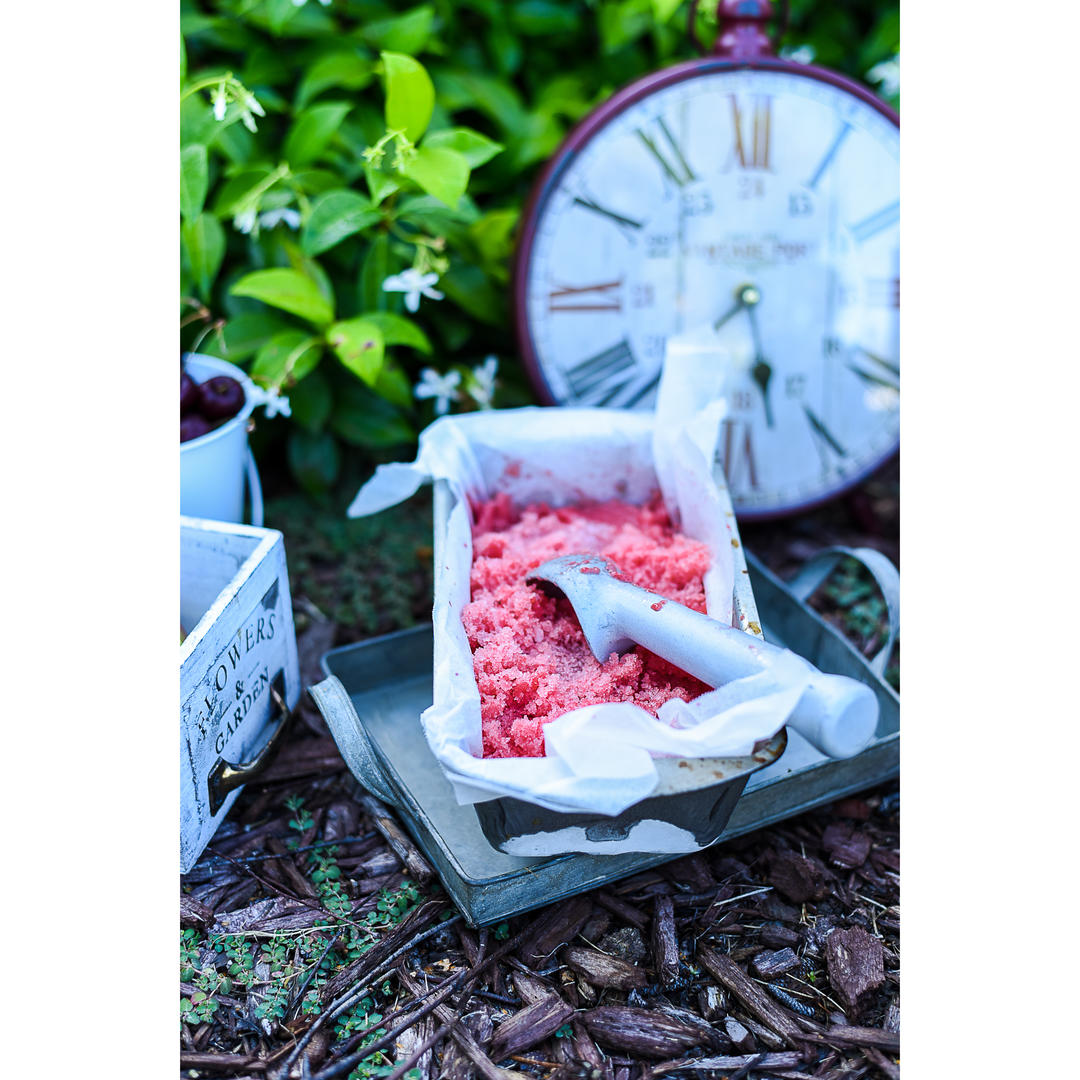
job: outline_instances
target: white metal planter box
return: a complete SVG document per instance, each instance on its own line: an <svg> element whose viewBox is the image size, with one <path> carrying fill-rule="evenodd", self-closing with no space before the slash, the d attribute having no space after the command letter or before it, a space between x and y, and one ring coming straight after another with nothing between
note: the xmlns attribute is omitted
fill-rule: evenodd
<svg viewBox="0 0 1080 1080"><path fill-rule="evenodd" d="M180 651L180 873L190 870L246 782L264 768L280 742L287 717L300 698L300 677L283 537L279 531L181 516L181 627L188 632Z"/></svg>

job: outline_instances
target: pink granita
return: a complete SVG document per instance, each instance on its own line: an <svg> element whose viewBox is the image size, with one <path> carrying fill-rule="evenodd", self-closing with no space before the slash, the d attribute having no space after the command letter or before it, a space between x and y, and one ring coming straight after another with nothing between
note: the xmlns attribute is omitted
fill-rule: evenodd
<svg viewBox="0 0 1080 1080"><path fill-rule="evenodd" d="M529 570L552 557L568 554L600 554L617 565L620 577L694 609L705 612L703 577L711 561L706 545L675 532L659 495L642 507L615 500L554 508L542 503L516 509L505 493L474 506L471 601L464 609L463 622L473 653L474 673L480 690L484 757L544 756L544 725L572 709L605 702L631 702L655 714L664 702L676 696L688 702L710 688L638 645L622 656L612 654L602 665L591 654L568 601L553 598L524 581Z"/></svg>

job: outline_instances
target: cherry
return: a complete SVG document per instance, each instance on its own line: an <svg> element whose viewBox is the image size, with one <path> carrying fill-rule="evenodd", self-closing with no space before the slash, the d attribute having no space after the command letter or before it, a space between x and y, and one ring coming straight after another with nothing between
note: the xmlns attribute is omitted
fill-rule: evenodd
<svg viewBox="0 0 1080 1080"><path fill-rule="evenodd" d="M199 386L187 373L182 371L180 377L180 411L181 417L198 408L200 400Z"/></svg>
<svg viewBox="0 0 1080 1080"><path fill-rule="evenodd" d="M206 434L212 430L212 426L207 419L197 413L193 413L181 418L180 425L180 439L181 443L194 439Z"/></svg>
<svg viewBox="0 0 1080 1080"><path fill-rule="evenodd" d="M243 387L238 381L228 376L216 376L201 384L199 388L202 415L209 419L224 419L236 415L244 406L245 398Z"/></svg>

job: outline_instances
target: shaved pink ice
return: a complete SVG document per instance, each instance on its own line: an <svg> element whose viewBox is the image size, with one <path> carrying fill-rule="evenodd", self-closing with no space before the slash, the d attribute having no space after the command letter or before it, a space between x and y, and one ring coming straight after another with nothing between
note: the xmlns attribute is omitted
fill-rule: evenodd
<svg viewBox="0 0 1080 1080"><path fill-rule="evenodd" d="M621 578L704 613L703 577L710 563L708 547L676 532L658 495L643 507L616 500L555 508L539 503L517 510L505 493L474 506L471 601L464 609L463 622L473 653L474 672L481 696L483 757L544 756L544 725L574 708L607 702L631 702L655 714L665 701L676 697L688 702L710 688L638 645L622 657L614 654L602 664L591 655L568 600L551 598L524 580L529 571L555 555L580 554L602 555L617 565Z"/></svg>

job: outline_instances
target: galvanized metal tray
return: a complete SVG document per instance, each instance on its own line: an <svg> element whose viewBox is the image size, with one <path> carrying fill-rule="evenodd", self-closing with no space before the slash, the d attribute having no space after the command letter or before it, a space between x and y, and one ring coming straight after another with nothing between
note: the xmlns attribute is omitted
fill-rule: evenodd
<svg viewBox="0 0 1080 1080"><path fill-rule="evenodd" d="M353 774L365 788L395 808L415 841L437 870L445 887L472 926L486 925L631 874L672 858L668 854L568 855L533 858L508 855L492 847L481 830L474 807L461 806L428 747L418 717L432 702L432 634L430 624L329 651L321 662L327 678L310 690ZM898 574L890 562L874 551L834 548L810 561L796 580L785 585L747 552L752 587L765 638L792 648L824 670L861 679L873 688L880 704L880 719L873 743L857 757L841 761L828 759L791 731L786 749L778 761L752 775L721 835L720 842L889 779L899 772L899 698L881 677L899 625ZM850 555L865 563L880 584L890 612L890 636L877 657L868 662L834 629L803 602L841 556Z"/></svg>

